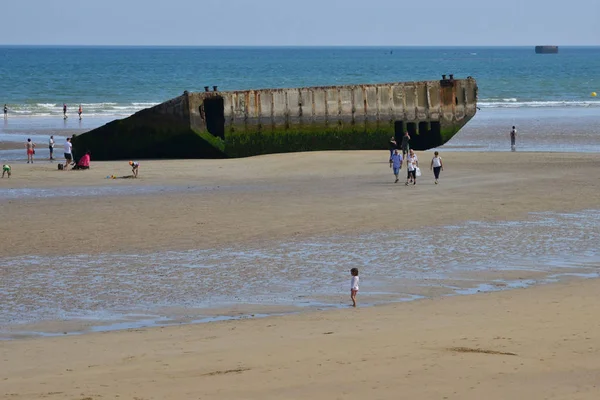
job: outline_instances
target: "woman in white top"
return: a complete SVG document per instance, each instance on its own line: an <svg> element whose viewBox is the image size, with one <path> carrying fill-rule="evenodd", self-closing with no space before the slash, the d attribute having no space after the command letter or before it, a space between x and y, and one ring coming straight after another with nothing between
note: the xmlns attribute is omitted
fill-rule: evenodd
<svg viewBox="0 0 600 400"><path fill-rule="evenodd" d="M351 299L353 303L353 307L356 307L356 296L358 292L359 288L359 275L358 277L359 272L357 268L352 268L350 272L352 276L351 281Z"/></svg>
<svg viewBox="0 0 600 400"><path fill-rule="evenodd" d="M418 159L415 153L414 154L414 150L410 149L409 154L407 158L407 180L405 184L405 185L409 185L409 182L413 183L414 186L416 183L416 170L418 167Z"/></svg>
<svg viewBox="0 0 600 400"><path fill-rule="evenodd" d="M443 170L443 165L441 157L439 155L438 151L434 151L434 156L431 162L431 169L433 170L435 179L435 184L438 184L439 174L440 176L440 171Z"/></svg>

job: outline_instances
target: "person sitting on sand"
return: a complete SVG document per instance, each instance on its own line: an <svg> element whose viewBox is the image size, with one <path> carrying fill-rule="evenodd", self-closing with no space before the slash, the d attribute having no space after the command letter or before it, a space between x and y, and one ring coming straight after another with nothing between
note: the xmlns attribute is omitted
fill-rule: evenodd
<svg viewBox="0 0 600 400"><path fill-rule="evenodd" d="M359 288L359 272L357 268L352 268L350 272L352 276L351 281L351 299L353 303L353 307L356 307L356 296L358 292Z"/></svg>
<svg viewBox="0 0 600 400"><path fill-rule="evenodd" d="M11 166L7 164L4 164L2 167L2 177L3 179L6 173L9 179L11 176Z"/></svg>
<svg viewBox="0 0 600 400"><path fill-rule="evenodd" d="M86 170L90 168L90 152L88 151L81 158L73 169L76 170Z"/></svg>
<svg viewBox="0 0 600 400"><path fill-rule="evenodd" d="M132 168L133 177L136 178L138 177L139 163L140 162L134 161L129 161L129 164Z"/></svg>

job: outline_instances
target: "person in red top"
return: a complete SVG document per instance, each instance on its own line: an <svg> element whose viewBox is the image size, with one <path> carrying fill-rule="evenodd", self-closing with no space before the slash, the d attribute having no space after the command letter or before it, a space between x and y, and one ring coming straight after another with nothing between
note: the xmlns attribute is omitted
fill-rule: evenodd
<svg viewBox="0 0 600 400"><path fill-rule="evenodd" d="M78 113L80 121L82 118L82 108L80 104L79 106Z"/></svg>
<svg viewBox="0 0 600 400"><path fill-rule="evenodd" d="M77 165L72 169L82 170L89 169L90 167L90 153L86 152L77 163Z"/></svg>

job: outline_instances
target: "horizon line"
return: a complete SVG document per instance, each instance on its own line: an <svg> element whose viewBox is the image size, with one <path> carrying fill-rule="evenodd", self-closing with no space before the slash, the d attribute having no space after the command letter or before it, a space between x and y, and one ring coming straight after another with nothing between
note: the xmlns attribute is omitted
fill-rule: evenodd
<svg viewBox="0 0 600 400"><path fill-rule="evenodd" d="M16 44L0 43L0 47L117 47L130 48L134 47L149 48L477 48L526 48L538 46L578 47L585 47L589 48L600 47L600 44L592 45L571 44L567 45L553 44L526 44L512 45L508 44L496 45L438 45L434 44L428 45L386 45L382 44L364 45L337 45L333 44L329 45L242 45L185 45L169 44L165 45L141 44Z"/></svg>

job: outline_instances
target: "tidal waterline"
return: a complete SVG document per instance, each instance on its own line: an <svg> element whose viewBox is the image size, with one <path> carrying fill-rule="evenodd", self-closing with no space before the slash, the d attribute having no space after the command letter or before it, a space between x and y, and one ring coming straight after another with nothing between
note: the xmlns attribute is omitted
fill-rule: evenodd
<svg viewBox="0 0 600 400"><path fill-rule="evenodd" d="M28 326L50 321L65 325L67 330L107 330L174 323L202 322L254 314L268 315L308 309L346 306L349 289L349 269L356 266L361 272L360 304L371 305L445 295L465 294L526 286L574 277L583 278L597 277L600 273L600 209L568 213L532 213L524 220L495 222L473 221L452 225L386 232L315 237L309 240L271 241L255 245L238 245L204 250L170 251L142 254L106 254L62 256L24 256L0 258L2 277L0 284L0 335L10 337L29 330ZM36 332L44 333L43 323Z"/></svg>

